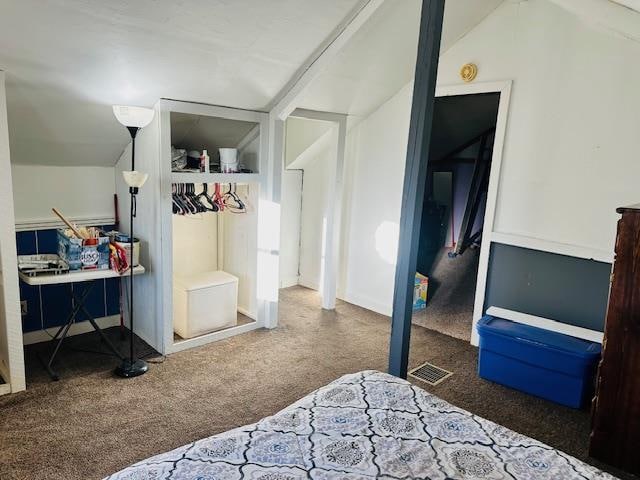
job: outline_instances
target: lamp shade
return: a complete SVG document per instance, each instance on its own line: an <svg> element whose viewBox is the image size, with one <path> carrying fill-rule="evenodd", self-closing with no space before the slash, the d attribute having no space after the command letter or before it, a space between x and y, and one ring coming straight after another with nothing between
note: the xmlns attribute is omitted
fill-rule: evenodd
<svg viewBox="0 0 640 480"><path fill-rule="evenodd" d="M138 188L142 187L148 178L148 173L141 172L133 170L135 171L123 171L122 173L126 184L130 187Z"/></svg>
<svg viewBox="0 0 640 480"><path fill-rule="evenodd" d="M123 126L128 127L145 128L152 120L155 113L153 109L140 107L130 106L113 105L113 112L116 118Z"/></svg>

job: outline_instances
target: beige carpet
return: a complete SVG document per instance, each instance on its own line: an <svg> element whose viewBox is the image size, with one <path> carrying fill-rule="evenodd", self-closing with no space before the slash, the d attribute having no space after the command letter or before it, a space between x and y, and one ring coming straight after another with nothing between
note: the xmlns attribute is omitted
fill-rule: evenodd
<svg viewBox="0 0 640 480"><path fill-rule="evenodd" d="M432 270L429 275L428 299L426 308L413 314L413 323L462 340L469 342L471 337L472 320L479 261L479 248L467 249L462 255L450 259L447 254L453 249L443 248L437 252L433 261Z"/></svg>
<svg viewBox="0 0 640 480"><path fill-rule="evenodd" d="M128 380L114 378L111 372L117 362L114 358L66 350L62 352L59 370L63 378L58 382L50 382L35 357L38 347L28 348L28 391L16 395L0 397L0 476L1 480L44 479L97 479L144 458L269 415L343 374L366 369L386 370L390 326L387 318L341 301L335 312L321 311L317 294L302 287L281 291L280 327L274 330L261 330L170 356L163 364L154 364L145 376ZM428 360L454 372L452 377L430 391L459 406L559 448L582 459L586 457L589 428L589 412L568 409L478 379L475 373L476 350L467 343L420 327L413 327L411 366ZM90 333L69 343L85 348L96 348L96 336ZM118 329L111 329L109 333L119 340Z"/></svg>

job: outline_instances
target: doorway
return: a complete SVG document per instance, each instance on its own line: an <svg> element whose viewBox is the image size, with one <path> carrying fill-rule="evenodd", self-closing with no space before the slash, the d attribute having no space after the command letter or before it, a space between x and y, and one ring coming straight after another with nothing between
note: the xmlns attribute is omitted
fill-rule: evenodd
<svg viewBox="0 0 640 480"><path fill-rule="evenodd" d="M304 110L295 110L285 123L285 139L284 168L282 178L281 231L282 245L280 263L280 288L297 286L316 291L322 309L333 310L336 304L337 276L339 257L343 163L346 131L346 119L344 115Z"/></svg>
<svg viewBox="0 0 640 480"><path fill-rule="evenodd" d="M481 247L483 243L483 228L492 166L493 150L500 98L499 92L438 96L435 101L431 142L419 242L413 323L467 341L471 341Z"/></svg>

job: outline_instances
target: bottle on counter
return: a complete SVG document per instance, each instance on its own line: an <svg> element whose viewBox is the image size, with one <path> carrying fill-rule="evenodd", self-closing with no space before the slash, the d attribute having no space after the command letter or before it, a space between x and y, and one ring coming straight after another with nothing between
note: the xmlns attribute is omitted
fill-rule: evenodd
<svg viewBox="0 0 640 480"><path fill-rule="evenodd" d="M210 171L210 158L208 154L206 149L205 148L202 152L200 159L200 169L201 173L209 173Z"/></svg>

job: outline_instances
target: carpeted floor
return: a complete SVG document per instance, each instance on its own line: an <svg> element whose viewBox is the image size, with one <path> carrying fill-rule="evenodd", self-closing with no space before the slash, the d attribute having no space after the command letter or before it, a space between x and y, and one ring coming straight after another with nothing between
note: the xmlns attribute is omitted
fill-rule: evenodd
<svg viewBox="0 0 640 480"><path fill-rule="evenodd" d="M367 369L386 370L390 326L388 318L343 302L339 303L335 312L321 311L316 292L296 287L281 291L280 326L274 330L259 330L213 344L172 355L164 363L151 365L150 371L144 376L128 380L114 378L111 372L117 361L113 358L66 350L62 354L58 370L63 379L51 383L34 356L39 347L29 347L27 353L28 391L0 398L0 478L4 480L41 479L97 479L144 458L272 414L313 390L346 373ZM479 379L474 372L478 353L469 343L414 325L410 360L411 366L430 361L456 373L443 383L428 390L461 407L585 459L589 432L589 412L571 410ZM95 347L95 334L73 338L74 346ZM118 329L110 329L109 334L119 340Z"/></svg>
<svg viewBox="0 0 640 480"><path fill-rule="evenodd" d="M461 255L454 258L447 257L452 248L442 248L436 253L432 266L432 270L429 274L428 299L426 308L413 314L413 323L469 342L471 337L472 320L479 259L479 248L469 248Z"/></svg>

